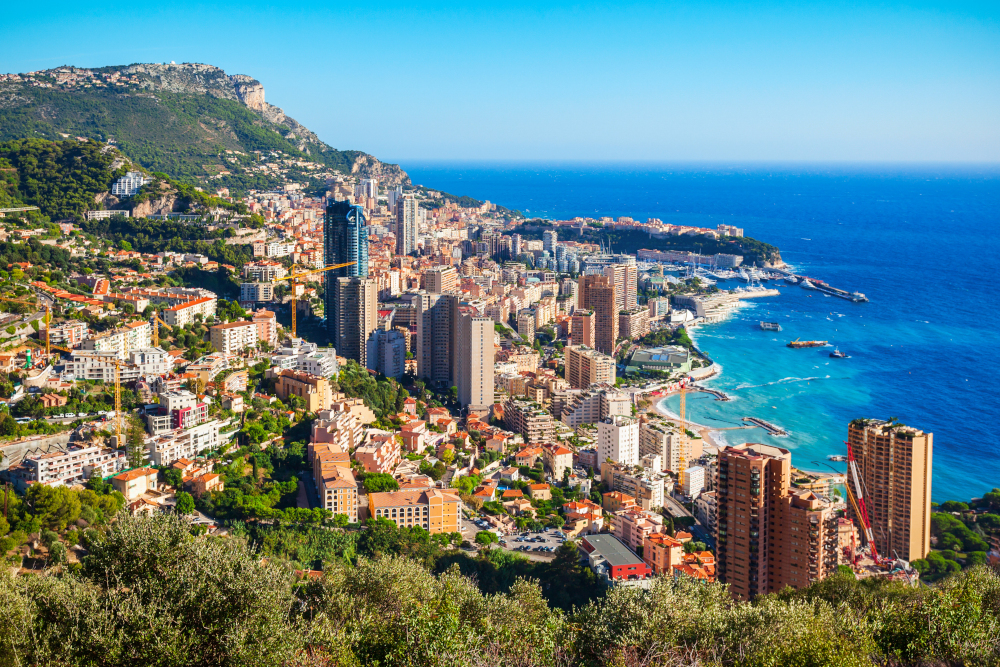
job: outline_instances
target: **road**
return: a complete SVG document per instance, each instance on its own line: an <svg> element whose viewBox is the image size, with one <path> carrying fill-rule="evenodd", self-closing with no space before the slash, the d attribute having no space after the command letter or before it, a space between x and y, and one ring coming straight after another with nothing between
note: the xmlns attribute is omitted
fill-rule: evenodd
<svg viewBox="0 0 1000 667"><path fill-rule="evenodd" d="M674 518L685 517L692 517L693 515L689 512L678 502L671 497L666 493L664 493L664 506Z"/></svg>

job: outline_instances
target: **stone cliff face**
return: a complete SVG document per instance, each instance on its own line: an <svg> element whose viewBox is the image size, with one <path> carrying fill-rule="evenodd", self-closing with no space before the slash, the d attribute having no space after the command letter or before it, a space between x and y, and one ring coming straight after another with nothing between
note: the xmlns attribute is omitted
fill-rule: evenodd
<svg viewBox="0 0 1000 667"><path fill-rule="evenodd" d="M247 75L228 75L220 68L203 64L138 64L123 68L123 72L139 76L141 86L151 90L177 93L200 94L237 101L257 113L265 120L281 129L281 133L301 150L312 155L331 150L315 133L285 114L282 109L266 102L264 87L259 81ZM351 151L354 156L351 166L351 173L365 177L376 178L387 185L410 184L409 176L397 165L385 164L369 154Z"/></svg>

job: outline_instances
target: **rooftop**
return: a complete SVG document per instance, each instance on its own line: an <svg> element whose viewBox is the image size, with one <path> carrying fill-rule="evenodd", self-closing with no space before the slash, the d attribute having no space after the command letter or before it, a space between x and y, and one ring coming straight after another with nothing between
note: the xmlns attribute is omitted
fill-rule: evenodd
<svg viewBox="0 0 1000 667"><path fill-rule="evenodd" d="M645 564L643 560L630 550L620 541L612 535L588 535L583 539L596 551L612 566L635 565L640 565Z"/></svg>

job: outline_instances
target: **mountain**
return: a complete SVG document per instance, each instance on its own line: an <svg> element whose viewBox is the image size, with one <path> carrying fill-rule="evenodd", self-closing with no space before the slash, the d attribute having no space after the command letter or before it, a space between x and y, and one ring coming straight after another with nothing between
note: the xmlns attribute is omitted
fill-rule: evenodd
<svg viewBox="0 0 1000 667"><path fill-rule="evenodd" d="M24 74L0 74L0 141L33 137L55 140L75 137L113 143L122 153L152 171L163 172L188 183L243 190L271 188L289 181L317 187L334 172L371 177L389 185L409 184L409 176L396 165L386 164L362 151L334 149L279 108L266 102L264 87L259 81L247 75L228 75L218 67L201 64L137 64L89 69L67 66Z"/></svg>

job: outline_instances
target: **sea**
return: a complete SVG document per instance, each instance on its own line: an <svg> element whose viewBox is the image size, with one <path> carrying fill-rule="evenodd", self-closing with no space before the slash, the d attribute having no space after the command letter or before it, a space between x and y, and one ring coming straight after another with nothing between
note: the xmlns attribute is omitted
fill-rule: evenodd
<svg viewBox="0 0 1000 667"><path fill-rule="evenodd" d="M730 394L733 400L721 403L704 394L689 394L686 411L691 421L721 428L737 426L743 416L758 416L787 430L787 437L771 437L761 429L718 431L712 437L725 443L762 442L790 449L794 467L814 471L845 471L845 464L828 461L828 455L846 454L847 423L856 418L895 418L934 435L932 496L935 501L976 497L1000 484L1000 405L997 394L1000 314L996 292L1000 271L1000 165L943 165L552 163L402 161L413 182L458 195L468 195L543 218L622 216L714 228L721 223L743 227L746 235L779 246L783 260L798 273L818 278L838 288L865 293L869 303L855 303L771 281L781 295L750 301L726 321L693 329L694 342L723 369L708 385ZM785 343L796 338L828 341L850 357L831 359L829 347L792 350ZM782 332L761 331L759 321L779 321ZM671 396L660 408L676 413L678 398Z"/></svg>

